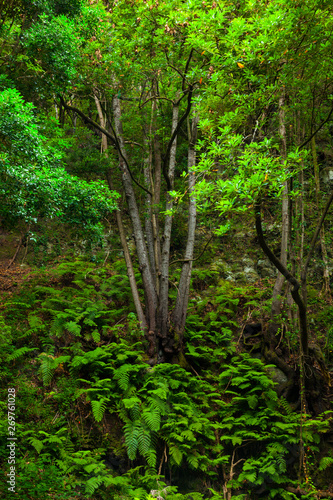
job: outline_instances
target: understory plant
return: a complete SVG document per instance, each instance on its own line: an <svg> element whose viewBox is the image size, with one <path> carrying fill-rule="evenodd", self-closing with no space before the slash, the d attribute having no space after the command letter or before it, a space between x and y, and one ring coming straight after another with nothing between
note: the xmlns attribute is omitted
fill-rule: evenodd
<svg viewBox="0 0 333 500"><path fill-rule="evenodd" d="M120 264L116 262L112 269L98 268L94 264L81 261L62 265L48 276L48 281L29 294L29 283L23 287L20 295L7 301L3 311L1 340L4 371L17 388L18 435L21 445L17 468L18 472L17 489L22 500L44 498L46 494L57 498L128 499L187 499L244 500L262 498L297 498L291 489L299 484L300 451L306 450L305 460L318 456L321 433L329 427L329 416L299 416L285 400L278 398L268 369L261 360L237 351L233 340L234 316L239 303L225 285L218 286L219 294L192 302L187 328L185 354L181 364L161 363L152 367L146 354L145 343L135 315L130 309L128 283L120 272ZM1 408L1 443L6 443L6 408L4 404ZM303 486L312 495L310 480ZM309 479L311 468L310 459L306 470Z"/></svg>

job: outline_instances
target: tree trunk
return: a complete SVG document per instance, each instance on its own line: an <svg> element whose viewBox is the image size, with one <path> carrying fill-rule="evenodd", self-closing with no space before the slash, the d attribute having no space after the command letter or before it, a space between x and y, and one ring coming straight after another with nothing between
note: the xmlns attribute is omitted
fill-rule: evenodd
<svg viewBox="0 0 333 500"><path fill-rule="evenodd" d="M153 208L154 184L152 176L152 148L151 144L152 122L153 117L151 117L151 121L149 129L144 130L144 147L145 145L144 174L145 185L149 192L146 193L145 210L144 218L145 226L145 231L150 264L155 286L156 288L156 276L155 245L153 222Z"/></svg>
<svg viewBox="0 0 333 500"><path fill-rule="evenodd" d="M300 284L294 276L289 272L287 268L274 254L268 246L265 240L262 229L261 218L261 203L258 201L255 205L255 215L256 229L259 242L262 249L271 262L283 276L287 279L291 286L291 294L298 308L300 323L300 335L302 350L305 357L308 356L308 341L307 316L306 307L299 293Z"/></svg>
<svg viewBox="0 0 333 500"><path fill-rule="evenodd" d="M169 310L168 303L169 281L169 270L170 250L171 238L172 220L173 198L167 191L166 200L166 211L164 229L162 240L161 263L159 295L159 311L158 315L159 325L159 333L161 340L162 351L168 354L173 353L173 339L170 339L168 335L169 323ZM170 148L168 176L171 185L171 189L173 188L176 159L177 139L176 135ZM179 112L179 103L177 98L176 102L173 106L173 110L171 136L177 128Z"/></svg>
<svg viewBox="0 0 333 500"><path fill-rule="evenodd" d="M121 243L123 251L129 280L134 303L139 323L142 330L146 331L147 327L146 319L142 307L135 278L135 275L131 258L126 239L125 230L123 224L120 210L116 210L116 219ZM105 129L105 122L100 102L97 96L95 94L95 101L101 126ZM108 158L107 149L108 145L106 135L102 133L102 151ZM110 190L115 191L110 170L108 168L107 175L107 179Z"/></svg>
<svg viewBox="0 0 333 500"><path fill-rule="evenodd" d="M172 316L173 324L176 333L179 338L180 344L182 344L182 339L185 326L187 308L188 306L189 293L194 249L196 222L196 200L194 194L195 180L195 174L192 169L195 165L196 159L196 154L195 147L197 139L197 129L199 118L197 114L193 119L190 134L188 156L188 164L189 188L188 187L189 198L188 234L183 266L182 269L179 283L178 292L175 308Z"/></svg>
<svg viewBox="0 0 333 500"><path fill-rule="evenodd" d="M157 356L156 329L157 296L155 288L153 276L151 271L147 248L135 196L125 148L121 118L121 110L119 98L115 96L112 101L115 124L115 129L119 159L119 166L122 178L123 187L127 201L130 216L132 224L140 270L142 277L145 294L146 304L146 317L149 331L148 332L149 350L148 354L152 358Z"/></svg>
<svg viewBox="0 0 333 500"><path fill-rule="evenodd" d="M325 236L324 223L320 230L320 243L321 249L324 268L323 273L323 286L321 291L321 295L331 303L330 278L328 263L328 258L326 246L325 241ZM311 140L312 154L314 167L314 171L316 191L316 196L317 208L319 209L320 182L318 161L317 157L315 139L313 136Z"/></svg>
<svg viewBox="0 0 333 500"><path fill-rule="evenodd" d="M160 139L157 129L156 131L156 116L157 104L155 99L153 102L153 120L152 129L153 142L154 164L154 179L153 202L153 213L152 218L154 241L155 260L156 272L156 287L157 293L159 296L159 283L161 260L161 243L159 233L159 209L161 188L162 161Z"/></svg>
<svg viewBox="0 0 333 500"><path fill-rule="evenodd" d="M281 242L281 250L280 259L281 263L285 268L287 265L288 245L289 227L289 214L288 181L284 182L284 189L282 199L282 219ZM285 278L283 274L279 272L274 286L271 313L271 318L274 323L281 310L281 297L284 280ZM281 141L281 155L283 162L286 158L287 146L286 140L285 119L285 113L284 109L285 97L283 93L279 100L279 130Z"/></svg>

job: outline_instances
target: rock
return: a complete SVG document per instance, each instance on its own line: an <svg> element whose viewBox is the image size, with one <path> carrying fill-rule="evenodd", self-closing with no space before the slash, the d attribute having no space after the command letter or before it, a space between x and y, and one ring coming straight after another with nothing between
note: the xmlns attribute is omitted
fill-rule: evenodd
<svg viewBox="0 0 333 500"><path fill-rule="evenodd" d="M275 222L271 223L268 223L264 225L264 231L265 233L270 235L271 236L279 236L281 232L282 226L282 224Z"/></svg>
<svg viewBox="0 0 333 500"><path fill-rule="evenodd" d="M333 182L333 168L331 167L332 166L324 168L321 172L321 180L326 184L332 184Z"/></svg>
<svg viewBox="0 0 333 500"><path fill-rule="evenodd" d="M229 264L225 261L223 259L219 258L220 259L217 259L211 264L210 269L219 273L220 278L221 278L228 281L235 281L234 274L234 273L230 264Z"/></svg>
<svg viewBox="0 0 333 500"><path fill-rule="evenodd" d="M268 374L273 381L279 386L288 382L288 378L283 371L276 367L269 367L271 368L266 368Z"/></svg>
<svg viewBox="0 0 333 500"><path fill-rule="evenodd" d="M245 231L240 231L236 233L235 233L233 237L239 239L253 239L256 235L256 233L254 229L249 229Z"/></svg>
<svg viewBox="0 0 333 500"><path fill-rule="evenodd" d="M251 259L247 257L246 257L242 259L243 271L244 277L246 282L253 283L257 281L258 281L259 277L258 273L256 271L255 266L255 262Z"/></svg>
<svg viewBox="0 0 333 500"><path fill-rule="evenodd" d="M262 278L266 278L266 277L270 278L274 278L276 276L277 272L276 268L271 263L268 259L259 259L257 263L256 268L258 275Z"/></svg>

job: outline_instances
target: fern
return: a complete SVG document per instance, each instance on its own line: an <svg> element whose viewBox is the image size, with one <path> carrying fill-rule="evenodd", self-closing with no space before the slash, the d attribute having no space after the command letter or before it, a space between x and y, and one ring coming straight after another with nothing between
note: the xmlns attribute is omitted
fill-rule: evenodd
<svg viewBox="0 0 333 500"><path fill-rule="evenodd" d="M64 328L70 333L71 333L76 336L79 336L81 332L81 327L74 321L70 321L63 324Z"/></svg>
<svg viewBox="0 0 333 500"><path fill-rule="evenodd" d="M51 436L45 440L48 443L52 443L61 444L62 446L63 442L63 439L57 436Z"/></svg>
<svg viewBox="0 0 333 500"><path fill-rule="evenodd" d="M38 329L42 327L43 326L43 322L40 317L39 317L34 314L29 314L28 316L28 320L29 324L32 329Z"/></svg>
<svg viewBox="0 0 333 500"><path fill-rule="evenodd" d="M320 461L318 469L318 471L323 471L327 469L329 467L333 465L333 458L331 457L323 457Z"/></svg>
<svg viewBox="0 0 333 500"><path fill-rule="evenodd" d="M53 366L52 362L54 358L52 356L45 353L42 353L39 357L41 361L40 371L42 375L42 378L44 385L48 385L52 379L55 369Z"/></svg>
<svg viewBox="0 0 333 500"><path fill-rule="evenodd" d="M196 469L199 467L199 460L197 456L193 454L188 454L186 458L187 458L187 461L191 468Z"/></svg>
<svg viewBox="0 0 333 500"><path fill-rule="evenodd" d="M38 439L34 437L30 438L29 437L28 441L36 450L38 454L40 454L42 449L44 448L44 446L43 442Z"/></svg>
<svg viewBox="0 0 333 500"><path fill-rule="evenodd" d="M93 330L93 331L91 335L95 343L99 343L101 339L101 336L98 330L97 329Z"/></svg>
<svg viewBox="0 0 333 500"><path fill-rule="evenodd" d="M94 417L97 422L101 421L104 415L109 399L105 398L103 398L98 401L91 401L91 404Z"/></svg>
<svg viewBox="0 0 333 500"><path fill-rule="evenodd" d="M159 431L161 423L161 414L158 408L154 407L156 408L149 407L144 410L142 415L145 422L150 430L155 432Z"/></svg>
<svg viewBox="0 0 333 500"><path fill-rule="evenodd" d="M51 381L53 377L54 373L58 366L70 360L70 356L60 356L56 358L50 354L44 352L39 355L39 359L41 363L40 367L40 371L42 375L42 378L44 385L48 385Z"/></svg>
<svg viewBox="0 0 333 500"><path fill-rule="evenodd" d="M96 476L98 477L93 477L87 480L85 484L85 492L90 495L94 495L93 494L99 487L104 481L104 477L102 476Z"/></svg>
<svg viewBox="0 0 333 500"><path fill-rule="evenodd" d="M169 447L170 455L172 459L175 463L176 465L180 466L182 462L183 458L183 454L177 445L173 445Z"/></svg>
<svg viewBox="0 0 333 500"><path fill-rule="evenodd" d="M284 410L286 415L289 416L290 416L294 413L293 412L289 404L285 398L281 397L280 401L279 399L279 404L283 409Z"/></svg>
<svg viewBox="0 0 333 500"><path fill-rule="evenodd" d="M137 423L138 434L137 438L138 442L138 449L140 453L142 456L146 456L150 450L151 446L151 434L148 429L141 421L138 425Z"/></svg>
<svg viewBox="0 0 333 500"><path fill-rule="evenodd" d="M54 318L51 325L50 332L51 334L57 336L55 337L59 337L63 334L64 330L64 323L66 322L64 318L58 316Z"/></svg>
<svg viewBox="0 0 333 500"><path fill-rule="evenodd" d="M130 460L134 460L135 459L139 444L138 439L140 432L140 426L132 421L127 421L124 427L125 444L126 444L128 456Z"/></svg>
<svg viewBox="0 0 333 500"><path fill-rule="evenodd" d="M115 371L114 376L118 381L119 386L122 390L126 391L127 390L129 385L130 375L134 368L135 371L135 367L129 364L123 364Z"/></svg>
<svg viewBox="0 0 333 500"><path fill-rule="evenodd" d="M34 348L29 348L24 346L14 351L14 353L13 353L7 357L7 361L9 362L15 360L29 352L37 350Z"/></svg>

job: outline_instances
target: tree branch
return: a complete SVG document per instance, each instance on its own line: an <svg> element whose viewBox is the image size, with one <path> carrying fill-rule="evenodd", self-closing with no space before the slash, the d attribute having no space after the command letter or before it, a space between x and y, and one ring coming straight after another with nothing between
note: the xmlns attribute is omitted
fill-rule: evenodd
<svg viewBox="0 0 333 500"><path fill-rule="evenodd" d="M170 261L170 266L178 262L192 262L197 260L202 256L211 240L214 238L214 233L208 240L205 245L203 249L199 255L195 258L191 259L178 259L171 262Z"/></svg>
<svg viewBox="0 0 333 500"><path fill-rule="evenodd" d="M100 125L90 118L84 113L79 109L66 103L62 96L60 96L60 100L62 105L66 110L70 110L75 112L81 117L84 122L88 123L97 129L108 137L112 141L114 145L116 144L116 140L114 136L104 128L100 126Z"/></svg>
<svg viewBox="0 0 333 500"><path fill-rule="evenodd" d="M266 255L273 264L288 281L292 286L291 294L298 307L301 331L301 343L303 352L306 357L308 354L308 336L306 316L306 307L299 293L300 284L296 279L273 253L266 243L262 230L261 215L261 203L258 199L254 206L255 210L255 221L257 234L260 245Z"/></svg>
<svg viewBox="0 0 333 500"><path fill-rule="evenodd" d="M299 148L300 149L302 148L311 141L311 140L319 131L323 126L323 125L329 121L331 116L333 112L333 107L332 107L327 117L319 126L311 136L300 145Z"/></svg>
<svg viewBox="0 0 333 500"><path fill-rule="evenodd" d="M110 134L106 129L97 124L94 120L90 119L87 115L77 108L73 106L68 105L64 100L62 96L60 96L61 103L65 109L74 111L86 122L90 124L111 139L125 163L129 172L131 178L134 183L140 188L152 196L151 192L139 183L134 177L129 167L128 163L121 150L118 140L111 124L108 118L107 119L110 126L114 133L114 135Z"/></svg>
<svg viewBox="0 0 333 500"><path fill-rule="evenodd" d="M303 270L301 274L302 283L306 281L306 277L307 269L314 251L316 242L321 228L331 204L333 200L333 190L326 204L325 208L319 221L315 232L311 241L309 250L306 262L305 263Z"/></svg>

